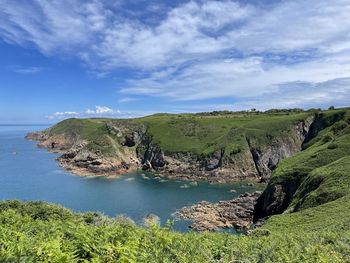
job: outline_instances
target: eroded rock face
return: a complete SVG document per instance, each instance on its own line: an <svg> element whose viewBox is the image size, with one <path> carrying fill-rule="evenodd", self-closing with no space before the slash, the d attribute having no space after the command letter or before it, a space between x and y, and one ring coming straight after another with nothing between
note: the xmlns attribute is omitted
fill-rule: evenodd
<svg viewBox="0 0 350 263"><path fill-rule="evenodd" d="M262 146L250 139L242 137L241 149L227 153L224 147L208 155L198 155L188 152L165 153L161 147L153 139L147 131L147 126L143 124L138 124L120 121L107 122L106 127L110 135L117 139L117 145L114 155L108 156L89 150L86 146L89 142L83 140L73 133L50 134L50 131L28 134L27 139L39 140L39 146L63 154L58 159L62 166L78 174L113 175L138 169L154 170L167 177L189 180L206 180L212 182L226 182L235 181L247 178L266 181L280 161L300 151L303 141L314 118L311 117L301 122L292 129L288 135L280 138L272 138L270 145ZM232 134L237 133L233 128Z"/></svg>
<svg viewBox="0 0 350 263"><path fill-rule="evenodd" d="M303 143L309 131L311 124L313 123L314 117L310 117L305 120L299 123L292 129L290 135L282 138L277 138L273 139L272 143L266 146L258 148L253 145L255 144L247 139L252 156L258 175L262 180L267 181L270 176L272 171L276 168L280 161L293 155L301 151Z"/></svg>
<svg viewBox="0 0 350 263"><path fill-rule="evenodd" d="M213 182L227 182L240 180L246 178L255 179L258 181L267 181L271 175L272 171L276 168L280 161L293 155L300 151L304 140L308 133L311 124L312 124L314 117L310 117L302 121L292 128L289 135L279 138L273 138L271 144L264 146L255 146L259 144L247 138L240 151L227 154L224 149L219 150L207 156L198 156L188 153L174 153L165 155L159 146L153 145L150 138L147 142L142 144L143 149L142 153L146 155L139 155L145 168L157 170L169 177L190 180L202 179Z"/></svg>
<svg viewBox="0 0 350 263"><path fill-rule="evenodd" d="M280 214L286 211L289 206L290 205L297 190L308 173L305 171L285 171L277 178L273 177L262 194L257 201L254 211L254 221L276 214ZM299 142L302 141L301 146L314 138L322 130L343 118L341 114L333 116L331 120L326 121L323 115L317 115L313 118L308 118L305 122L298 125L295 134L295 141Z"/></svg>
<svg viewBox="0 0 350 263"><path fill-rule="evenodd" d="M285 180L279 183L269 184L266 188L263 193L258 199L255 205L254 210L254 217L253 219L255 222L263 218L276 214L280 214L284 212L288 207L292 200L294 195L300 184L303 176L299 174L295 174L293 178L293 174L290 180Z"/></svg>
<svg viewBox="0 0 350 263"><path fill-rule="evenodd" d="M262 192L256 191L257 192L244 194L235 199L226 201L220 201L217 203L211 203L204 201L198 203L188 207L185 207L176 212L176 216L186 220L190 220L193 222L191 228L197 231L214 231L223 228L235 228L241 230L249 228L253 222L253 216L254 206L261 193Z"/></svg>
<svg viewBox="0 0 350 263"><path fill-rule="evenodd" d="M28 133L25 138L29 140L39 141L43 141L47 139L48 137L45 133L38 131L40 132L36 132Z"/></svg>

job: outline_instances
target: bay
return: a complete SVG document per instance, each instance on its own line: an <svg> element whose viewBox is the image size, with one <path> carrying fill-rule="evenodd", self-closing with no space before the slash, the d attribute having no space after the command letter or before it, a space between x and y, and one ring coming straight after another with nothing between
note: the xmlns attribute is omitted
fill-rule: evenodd
<svg viewBox="0 0 350 263"><path fill-rule="evenodd" d="M125 215L133 219L136 223L141 224L143 218L149 214L159 215L162 225L167 221L177 209L203 200L213 202L235 198L242 193L255 191L256 187L247 185L246 183L214 184L203 182L192 184L187 181L169 180L159 177L155 174L139 172L123 175L113 179L101 177L81 177L73 175L61 168L55 160L58 155L36 147L36 142L25 140L25 136L28 132L45 129L45 126L21 126L15 125L7 126L1 125L0 130L0 200L16 199L21 200L41 200L65 206L77 212L97 211L109 216ZM175 230L184 231L188 229L189 221L177 221L174 226Z"/></svg>

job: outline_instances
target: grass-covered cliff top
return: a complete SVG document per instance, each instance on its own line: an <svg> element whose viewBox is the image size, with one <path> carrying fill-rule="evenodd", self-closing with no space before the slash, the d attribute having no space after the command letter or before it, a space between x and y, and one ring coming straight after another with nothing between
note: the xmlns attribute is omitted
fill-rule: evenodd
<svg viewBox="0 0 350 263"><path fill-rule="evenodd" d="M107 127L106 123L112 123L117 127L125 128L125 132L134 130L141 125L146 125L148 134L152 137L153 142L157 143L165 153L183 152L196 154L198 155L202 154L206 155L218 150L225 149L225 153L229 154L234 151L239 151L246 147L246 138L258 146L269 144L273 138L288 136L290 130L298 123L304 120L309 116L313 115L312 111L308 112L304 112L293 110L288 111L252 112L224 112L193 114L157 114L141 118L124 120L112 119L67 119L57 124L48 130L50 135L68 133L76 134L81 138L91 142L91 149L97 149L104 153L112 154L116 150L112 146L114 142L118 143L118 137L113 135Z"/></svg>

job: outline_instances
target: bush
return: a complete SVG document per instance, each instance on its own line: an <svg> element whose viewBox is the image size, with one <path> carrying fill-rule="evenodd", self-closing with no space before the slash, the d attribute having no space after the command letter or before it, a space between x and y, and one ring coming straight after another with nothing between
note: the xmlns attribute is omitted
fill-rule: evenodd
<svg viewBox="0 0 350 263"><path fill-rule="evenodd" d="M339 121L332 126L331 130L336 134L337 134L341 131L345 129L348 125L347 122L346 122L342 120L340 121Z"/></svg>
<svg viewBox="0 0 350 263"><path fill-rule="evenodd" d="M335 149L339 146L335 143L330 143L327 147L327 149L332 149L330 150Z"/></svg>
<svg viewBox="0 0 350 263"><path fill-rule="evenodd" d="M325 134L322 138L322 142L325 143L332 141L334 138L332 134L330 133Z"/></svg>

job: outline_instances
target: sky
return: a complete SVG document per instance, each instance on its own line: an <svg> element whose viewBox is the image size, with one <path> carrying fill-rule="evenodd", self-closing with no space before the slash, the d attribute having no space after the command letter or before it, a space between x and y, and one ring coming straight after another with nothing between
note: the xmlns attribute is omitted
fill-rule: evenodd
<svg viewBox="0 0 350 263"><path fill-rule="evenodd" d="M248 110L252 108L263 110L274 108L327 108L331 106L342 107L350 105L350 0L241 0L213 1L157 0L0 0L0 124L13 123L54 123L69 117L103 117L126 118L137 117L160 112L176 113L221 110Z"/></svg>

